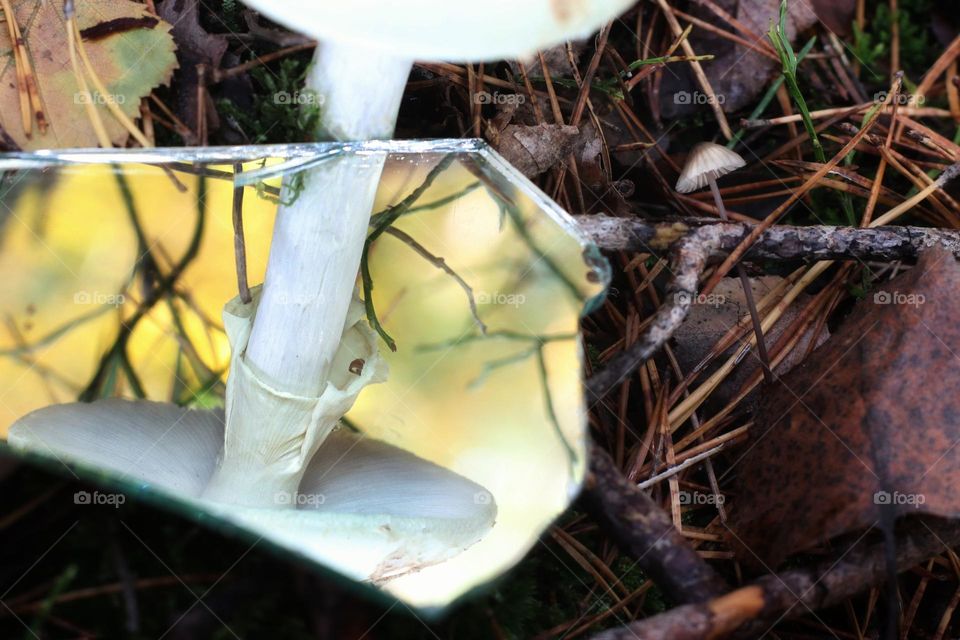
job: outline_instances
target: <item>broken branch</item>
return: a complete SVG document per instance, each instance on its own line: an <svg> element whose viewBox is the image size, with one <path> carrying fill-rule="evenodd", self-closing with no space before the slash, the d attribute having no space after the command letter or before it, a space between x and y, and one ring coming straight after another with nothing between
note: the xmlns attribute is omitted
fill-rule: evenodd
<svg viewBox="0 0 960 640"><path fill-rule="evenodd" d="M744 255L747 260L807 260L811 261L848 259L888 261L915 257L923 250L938 246L960 257L960 231L913 227L887 227L865 228L818 226L803 227L773 226L757 233L755 226L741 223L709 223L697 219L673 223L650 223L635 219L614 218L605 216L584 216L578 219L581 230L601 248L616 250L634 250L658 254L670 249L670 272L674 275L667 284L665 302L657 311L647 329L634 344L611 359L604 368L585 382L589 397L599 400L631 374L669 339L685 319L698 292L699 279L708 262L720 259L743 247L743 242L753 234L756 239Z"/></svg>
<svg viewBox="0 0 960 640"><path fill-rule="evenodd" d="M887 578L883 541L863 538L847 552L807 568L796 569L762 577L749 585L707 602L682 606L656 616L596 635L592 640L701 640L705 638L723 638L735 633L737 637L754 638L762 636L769 626L784 618L838 604L869 587L882 583ZM897 568L902 572L947 548L960 544L960 528L956 523L940 520L928 521L917 518L903 522L897 531Z"/></svg>
<svg viewBox="0 0 960 640"><path fill-rule="evenodd" d="M682 603L703 602L716 597L727 589L723 579L700 557L657 504L643 491L627 480L620 472L611 457L600 447L591 442L589 457L589 472L585 481L583 497L589 510L622 549L636 559L638 564L651 579L675 600Z"/></svg>

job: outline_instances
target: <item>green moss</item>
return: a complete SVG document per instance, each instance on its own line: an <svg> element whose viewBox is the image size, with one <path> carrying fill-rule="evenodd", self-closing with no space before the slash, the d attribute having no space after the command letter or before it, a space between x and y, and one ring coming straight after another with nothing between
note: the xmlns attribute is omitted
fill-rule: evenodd
<svg viewBox="0 0 960 640"><path fill-rule="evenodd" d="M897 19L900 30L900 64L908 77L919 78L937 58L942 48L934 45L930 27L931 15L935 5L931 0L900 0ZM884 81L889 75L889 65L891 46L891 26L894 20L886 0L867 3L867 26L862 32L855 28L852 46L853 57L861 63L861 78L868 82Z"/></svg>
<svg viewBox="0 0 960 640"><path fill-rule="evenodd" d="M255 85L252 108L242 108L227 99L218 101L218 108L221 114L233 120L254 144L270 143L289 143L314 141L320 117L319 99L303 88L309 64L308 58L290 57L271 67L259 66L251 70L251 78Z"/></svg>

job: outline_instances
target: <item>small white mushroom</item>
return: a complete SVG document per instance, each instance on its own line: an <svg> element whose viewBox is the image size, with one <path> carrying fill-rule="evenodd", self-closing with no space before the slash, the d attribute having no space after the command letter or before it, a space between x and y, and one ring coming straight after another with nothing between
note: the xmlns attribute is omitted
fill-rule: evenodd
<svg viewBox="0 0 960 640"><path fill-rule="evenodd" d="M696 145L689 154L676 186L676 190L681 193L690 193L709 185L720 217L724 221L729 219L717 183L717 179L746 165L744 159L734 151L712 142L704 142ZM755 303L749 277L742 265L737 264L737 270L740 278L757 342L758 351L765 380L769 383L773 381L773 375L763 333L762 321Z"/></svg>
<svg viewBox="0 0 960 640"><path fill-rule="evenodd" d="M711 180L714 181L729 173L745 166L745 160L734 151L716 143L708 142L703 142L695 145L688 155L687 159L676 185L676 191L686 194L699 190L709 185Z"/></svg>

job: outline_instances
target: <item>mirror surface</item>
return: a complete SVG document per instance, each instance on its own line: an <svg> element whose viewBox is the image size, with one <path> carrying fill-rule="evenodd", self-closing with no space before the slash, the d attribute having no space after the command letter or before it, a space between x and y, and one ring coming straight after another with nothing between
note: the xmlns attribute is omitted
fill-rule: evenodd
<svg viewBox="0 0 960 640"><path fill-rule="evenodd" d="M481 541L451 559L380 583L389 594L422 608L442 607L516 563L577 493L584 471L585 410L582 395L578 316L604 290L603 266L560 209L480 142L439 141L217 149L147 153L66 152L51 156L6 156L0 166L0 311L0 435L25 414L47 405L110 397L145 398L203 410L222 408L231 352L220 316L225 303L238 294L232 216L238 189L241 193L248 282L262 283L282 181L290 186L315 168L350 153L385 163L371 225L393 207L403 207L403 215L371 246L369 264L377 317L398 345L395 353L379 343L390 370L388 381L365 388L342 426L411 452L467 478L488 490L497 506L496 524ZM337 571L335 552L306 534L282 535L222 508L135 481L101 463L94 468L68 451L53 446L31 450L58 472L74 469L81 477L145 498L215 526L261 536L278 548Z"/></svg>

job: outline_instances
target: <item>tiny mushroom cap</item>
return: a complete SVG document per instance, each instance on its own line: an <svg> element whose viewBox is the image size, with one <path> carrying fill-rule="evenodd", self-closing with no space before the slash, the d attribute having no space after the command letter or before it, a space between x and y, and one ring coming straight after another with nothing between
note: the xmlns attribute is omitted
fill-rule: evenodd
<svg viewBox="0 0 960 640"><path fill-rule="evenodd" d="M712 181L746 165L743 158L735 152L721 145L709 142L696 144L689 154L685 165L676 185L676 190L680 193L691 193L707 186Z"/></svg>
<svg viewBox="0 0 960 640"><path fill-rule="evenodd" d="M243 0L246 4L253 7L272 20L318 39L373 49L407 59L444 60L451 62L521 57L566 40L588 36L606 22L629 8L635 0L488 0L484 2L466 2L458 0L352 0L348 2L325 0Z"/></svg>

